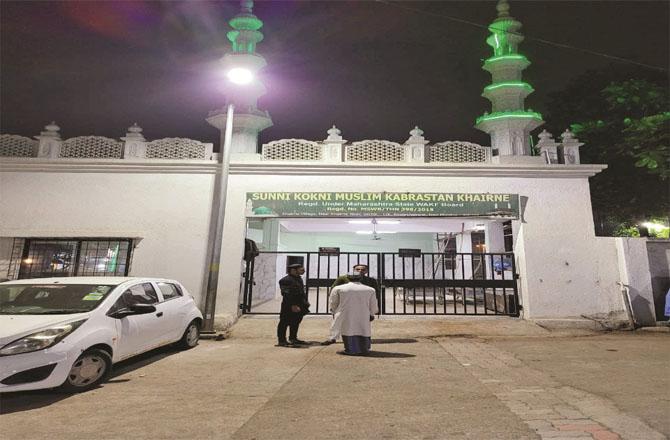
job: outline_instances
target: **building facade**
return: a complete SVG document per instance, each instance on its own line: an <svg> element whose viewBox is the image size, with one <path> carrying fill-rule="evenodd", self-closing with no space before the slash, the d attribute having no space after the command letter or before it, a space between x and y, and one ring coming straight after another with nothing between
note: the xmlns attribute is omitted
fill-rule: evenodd
<svg viewBox="0 0 670 440"><path fill-rule="evenodd" d="M272 124L270 115L256 106L265 89L257 79L242 92L231 92L228 99L235 109L223 235L215 310L217 326L236 320L247 297L277 299L276 283L290 254L319 253L319 247L337 247L342 254L380 254L408 246L433 255L430 266L462 271L454 285L472 287L472 297L443 294L440 304L484 305L489 284L467 284L478 278L494 281L508 273L518 295L517 314L528 319L585 317L627 321L627 309L634 305L638 318L652 322L655 311L652 290L640 287L657 262L649 262L650 255L670 255L667 245L654 245L653 252L625 240L595 236L588 179L606 166L579 163L580 142L566 129L558 142L544 130L533 150L530 132L543 123L541 115L525 107L524 101L533 88L522 80L522 72L530 63L518 50L521 23L510 16L507 1L498 1L498 16L490 26L493 54L482 67L492 74L492 83L483 90L493 109L476 120L476 128L491 134L491 147L460 141L430 142L416 126L404 144L377 139L348 142L334 125L322 140L286 139L269 142L258 153L258 133ZM157 276L179 279L204 307L218 207L217 192L222 177L221 157L213 152L213 145L180 138L146 140L135 123L120 140L91 136L61 139L58 126L52 123L35 139L5 133L0 137L0 275L12 279L35 276L118 275ZM230 21L232 50L223 64L247 63L261 69L266 64L255 48L262 39L262 22L252 14L252 1L242 1L241 12ZM257 239L266 256L275 255L258 276L254 292L249 292L248 266L243 260L246 237ZM330 222L371 221L373 240L363 242L340 226L319 226ZM215 109L206 120L221 131L222 146L228 113ZM378 231L383 217L408 226L404 231ZM449 251L462 255L459 263L436 263L436 255L447 255ZM274 210L255 201L264 197L285 198L293 204L274 203ZM342 198L342 203L320 206L318 198ZM360 204L366 197L390 200L389 204ZM635 254L647 258L647 272L641 272ZM475 262L481 261L481 270L490 276L476 275ZM391 239L377 234L385 232L401 232ZM514 262L506 267L505 254ZM477 260L474 254L491 254ZM441 279L433 268L431 278ZM485 297L478 300L478 287Z"/></svg>

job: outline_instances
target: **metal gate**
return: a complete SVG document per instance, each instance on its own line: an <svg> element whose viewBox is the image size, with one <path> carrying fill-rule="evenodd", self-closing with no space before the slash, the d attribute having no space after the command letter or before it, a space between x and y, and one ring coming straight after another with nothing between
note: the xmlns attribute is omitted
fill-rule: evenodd
<svg viewBox="0 0 670 440"><path fill-rule="evenodd" d="M381 314L394 315L496 315L519 316L519 308L516 268L513 253L347 253L329 254L314 252L262 252L254 259L247 262L244 277L243 301L240 307L245 314L278 314L281 297L278 287L278 280L285 275L287 265L299 262L305 266L304 280L311 306L311 314L327 315L331 287L337 277L350 272L355 264L367 264L370 276L377 279L380 287L377 295Z"/></svg>

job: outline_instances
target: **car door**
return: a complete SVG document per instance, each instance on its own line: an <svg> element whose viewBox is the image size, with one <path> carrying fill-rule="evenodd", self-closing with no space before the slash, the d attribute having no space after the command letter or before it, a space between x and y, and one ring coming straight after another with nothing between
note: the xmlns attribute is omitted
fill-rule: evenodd
<svg viewBox="0 0 670 440"><path fill-rule="evenodd" d="M158 281L154 283L161 297L161 301L157 308L158 311L163 312L164 319L162 323L163 331L161 342L166 343L174 342L180 339L185 328L186 311L185 302L181 289L174 283L167 281Z"/></svg>
<svg viewBox="0 0 670 440"><path fill-rule="evenodd" d="M118 340L117 349L120 360L151 349L159 345L162 321L162 317L158 311L152 313L137 315L130 315L117 319ZM110 312L127 309L133 304L148 304L157 306L159 301L158 296L151 282L134 284L124 291L110 310Z"/></svg>

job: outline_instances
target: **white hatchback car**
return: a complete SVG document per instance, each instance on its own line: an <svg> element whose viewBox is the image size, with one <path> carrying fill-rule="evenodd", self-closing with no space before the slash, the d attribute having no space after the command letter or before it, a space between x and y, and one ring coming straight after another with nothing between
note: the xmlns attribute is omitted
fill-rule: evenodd
<svg viewBox="0 0 670 440"><path fill-rule="evenodd" d="M177 342L185 349L197 346L202 316L192 297L181 284L172 280L153 278L104 277L73 277L64 278L27 279L0 283L0 392L20 391L60 387L68 391L83 391L96 386L105 379L114 363L161 346Z"/></svg>

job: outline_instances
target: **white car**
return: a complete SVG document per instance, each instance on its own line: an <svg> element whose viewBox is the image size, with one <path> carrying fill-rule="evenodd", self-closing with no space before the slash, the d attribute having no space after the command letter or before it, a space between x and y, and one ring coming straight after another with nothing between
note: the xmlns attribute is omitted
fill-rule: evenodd
<svg viewBox="0 0 670 440"><path fill-rule="evenodd" d="M73 277L67 278L26 279L0 283L0 392L9 392L59 387L68 391L82 391L95 387L105 379L114 363L161 346L177 342L185 349L197 346L202 316L192 297L180 283L172 280L153 278L104 277Z"/></svg>

